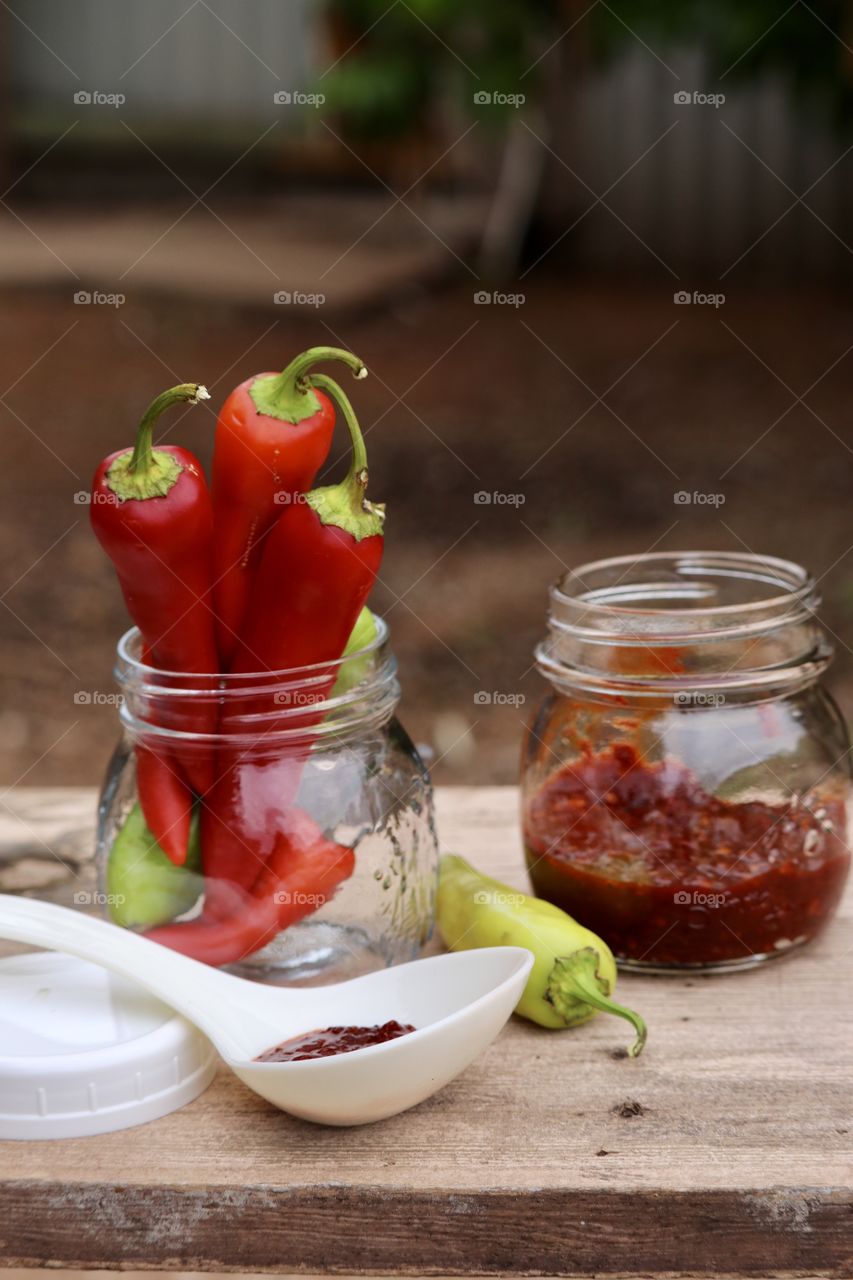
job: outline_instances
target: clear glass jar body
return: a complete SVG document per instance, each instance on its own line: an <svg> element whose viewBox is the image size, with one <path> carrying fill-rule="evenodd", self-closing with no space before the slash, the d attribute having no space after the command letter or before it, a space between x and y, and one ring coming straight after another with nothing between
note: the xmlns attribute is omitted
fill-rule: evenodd
<svg viewBox="0 0 853 1280"><path fill-rule="evenodd" d="M119 644L116 674L121 690L122 736L108 770L99 805L98 854L102 900L110 917L188 954L249 977L280 982L340 981L369 970L413 959L432 934L438 859L431 786L426 768L394 713L400 693L385 624L379 622L377 639L364 650L338 662L296 671L237 676L184 676L154 670L141 662L138 632L129 631ZM180 775L196 779L208 771L209 785L195 798L187 864L174 868L154 840L142 810L152 802L137 765L144 752L154 753Z"/></svg>
<svg viewBox="0 0 853 1280"><path fill-rule="evenodd" d="M851 748L842 716L819 680L831 658L831 648L813 613L818 601L814 583L800 566L768 557L722 553L666 553L583 565L552 589L549 634L537 649L537 665L553 686L530 722L522 759L522 822L528 868L537 893L567 910L609 942L623 968L748 968L815 937L835 912L850 866Z"/></svg>

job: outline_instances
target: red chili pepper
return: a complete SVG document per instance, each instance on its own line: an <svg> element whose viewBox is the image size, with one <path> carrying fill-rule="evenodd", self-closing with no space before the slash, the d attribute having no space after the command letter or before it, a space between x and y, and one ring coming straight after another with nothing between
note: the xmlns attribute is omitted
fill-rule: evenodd
<svg viewBox="0 0 853 1280"><path fill-rule="evenodd" d="M286 829L279 835L273 855L249 893L233 891L230 915L220 921L203 917L197 920L154 928L145 934L148 938L205 963L215 965L236 963L264 947L281 931L316 911L332 898L339 885L353 873L355 862L353 850L327 839L314 821L302 810L290 810Z"/></svg>
<svg viewBox="0 0 853 1280"><path fill-rule="evenodd" d="M140 422L135 447L114 453L101 462L94 476L90 510L93 530L116 569L126 605L156 666L167 671L207 674L218 670L210 599L212 535L211 501L201 466L192 454L177 446L152 447L153 425L165 409L176 403L209 398L204 386L184 383L161 394L152 402ZM149 754L141 753L140 801L147 823L173 861L184 861L192 795L159 748L148 742ZM175 750L175 757L192 785L201 793L212 784L212 760L208 753ZM180 728L196 732L210 732L216 711L212 701L182 718Z"/></svg>
<svg viewBox="0 0 853 1280"><path fill-rule="evenodd" d="M311 385L327 390L338 401L351 436L352 456L348 474L340 483L306 492L286 507L268 535L254 582L240 640L231 664L231 672L278 671L339 659L376 578L383 552L384 504L374 504L367 500L368 468L364 441L352 404L335 381L317 373L309 378Z"/></svg>
<svg viewBox="0 0 853 1280"><path fill-rule="evenodd" d="M141 742L135 748L137 791L147 824L158 845L176 865L183 865L186 859L189 841L193 796L185 780L176 768L172 757Z"/></svg>
<svg viewBox="0 0 853 1280"><path fill-rule="evenodd" d="M341 360L361 379L368 372L360 359L341 349L316 346L295 358L281 373L258 374L240 384L227 398L218 417L213 461L214 551L214 600L217 644L225 670L238 642L264 538L292 497L309 489L329 452L335 423L334 408L326 396L313 390L305 378L309 368L321 360Z"/></svg>
<svg viewBox="0 0 853 1280"><path fill-rule="evenodd" d="M175 865L183 865L187 856L193 797L185 778L174 757L163 745L153 733L136 741L135 750L137 791L151 831L160 847ZM154 668L155 661L150 648L143 642L141 652L142 663ZM170 719L164 713L161 720Z"/></svg>
<svg viewBox="0 0 853 1280"><path fill-rule="evenodd" d="M366 497L368 478L366 447L349 399L332 379L317 373L310 380L334 395L345 417L352 441L352 461L346 478L338 484L313 490L286 507L267 537L252 590L241 640L232 663L232 672L277 671L338 660L374 582L383 554L384 505L371 504ZM264 736L281 726L281 713L291 695L284 683L268 716L254 699L234 699L223 707L219 725L222 735L253 733L258 745L247 750L223 745L217 759L218 781L202 812L202 840L208 892L205 909L220 913L218 881L246 888L269 851L264 846L272 815L285 811L294 799L311 741L307 734L299 746L271 761L269 747L264 748ZM312 687L312 705L303 715L287 717L287 727L309 730L324 713L312 708L327 696L337 675L334 670Z"/></svg>

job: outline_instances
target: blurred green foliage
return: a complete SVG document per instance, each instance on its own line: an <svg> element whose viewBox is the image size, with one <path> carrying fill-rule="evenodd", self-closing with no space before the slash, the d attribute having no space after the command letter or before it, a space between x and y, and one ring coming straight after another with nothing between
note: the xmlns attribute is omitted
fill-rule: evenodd
<svg viewBox="0 0 853 1280"><path fill-rule="evenodd" d="M617 0L611 11L599 4L590 16L591 54L596 61L607 60L619 54L633 39L632 30L655 49L657 41L669 48L690 47L701 50L707 57L709 81L722 77L742 81L777 72L797 93L841 128L849 128L853 103L853 4L848 0L798 0L789 7L780 0L676 0Z"/></svg>
<svg viewBox="0 0 853 1280"><path fill-rule="evenodd" d="M340 115L351 135L381 140L405 137L416 129L426 127L443 103L497 125L513 112L512 104L477 103L476 91L537 97L545 60L537 61L553 44L564 54L570 41L579 43L593 64L605 63L642 40L653 49L698 48L707 56L709 80L725 75L740 80L776 70L804 97L812 101L839 125L849 125L853 83L853 4L850 0L797 0L788 11L780 0L613 0L613 4L597 3L585 14L586 4L567 0L398 0L389 7L389 0L328 0L327 12L338 64L322 81L328 108ZM577 25L564 41L559 38L575 21Z"/></svg>
<svg viewBox="0 0 853 1280"><path fill-rule="evenodd" d="M403 137L414 128L427 125L439 103L455 104L463 114L480 114L487 121L495 121L515 109L509 104L477 103L476 93L533 95L536 90L536 69L530 70L557 30L558 0L400 0L389 9L388 0L331 0L328 10L338 64L322 82L328 108L341 114L351 134L375 139Z"/></svg>

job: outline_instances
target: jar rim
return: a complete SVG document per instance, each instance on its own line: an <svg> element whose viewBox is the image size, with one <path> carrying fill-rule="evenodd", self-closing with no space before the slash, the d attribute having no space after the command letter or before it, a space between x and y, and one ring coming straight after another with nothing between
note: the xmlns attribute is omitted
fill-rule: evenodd
<svg viewBox="0 0 853 1280"><path fill-rule="evenodd" d="M815 614L820 600L816 579L802 565L777 557L741 551L664 551L600 559L571 569L551 587L548 636L535 648L537 668L556 685L598 693L657 698L661 693L725 688L743 692L795 687L814 681L831 661L833 649Z"/></svg>
<svg viewBox="0 0 853 1280"><path fill-rule="evenodd" d="M219 728L200 731L195 728L175 727L174 716L180 721L191 707L233 707L235 717L227 737L235 746L256 744L260 737L270 746L348 736L389 720L400 698L396 661L388 646L390 630L386 622L375 614L376 634L367 645L337 659L288 669L241 673L195 673L166 671L141 661L141 634L133 626L118 641L115 677L121 690L120 719L130 733L175 742L215 745L223 736ZM347 670L354 674L339 693L334 693L335 684Z"/></svg>
<svg viewBox="0 0 853 1280"><path fill-rule="evenodd" d="M552 608L576 608L603 620L619 617L653 617L674 622L718 618L728 620L743 616L743 625L748 627L753 617L760 614L765 624L776 612L792 619L812 612L819 602L816 579L804 567L793 561L756 552L709 551L665 551L612 557L587 562L567 571L551 588ZM718 599L712 604L686 607L685 601L718 595L721 587L684 579L680 587L678 581L684 570L729 582L763 582L780 589L777 593L726 603ZM665 571L669 567L670 579L659 581L641 579L625 582L631 569L641 566ZM614 583L591 586L587 580L597 576L604 577L622 570ZM667 600L679 598L679 605L642 607L642 600ZM690 634L679 629L676 634L683 640ZM593 627L599 635L605 628ZM571 589L577 583L582 590Z"/></svg>
<svg viewBox="0 0 853 1280"><path fill-rule="evenodd" d="M380 651L389 638L390 630L384 619L375 614L376 634L368 644L339 658L291 668L269 669L242 673L216 672L187 672L162 669L145 662L132 651L134 646L140 650L141 634L136 626L129 628L119 639L116 650L118 660L126 666L128 670L156 677L162 676L164 685L174 688L174 681L185 681L189 685L196 683L202 687L215 681L226 689L233 683L241 695L250 691L245 682L261 680L265 683L272 681L279 687L285 680L288 685L311 681L321 674L325 679L331 671L340 671L345 665L372 656Z"/></svg>

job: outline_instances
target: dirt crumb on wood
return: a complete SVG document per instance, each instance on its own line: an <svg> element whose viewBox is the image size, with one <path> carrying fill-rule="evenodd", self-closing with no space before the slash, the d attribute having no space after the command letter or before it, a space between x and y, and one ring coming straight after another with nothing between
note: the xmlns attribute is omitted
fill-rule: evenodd
<svg viewBox="0 0 853 1280"><path fill-rule="evenodd" d="M625 1101L615 1104L612 1109L612 1113L622 1118L628 1119L646 1114L648 1109L637 1100L631 1099L626 1099Z"/></svg>

